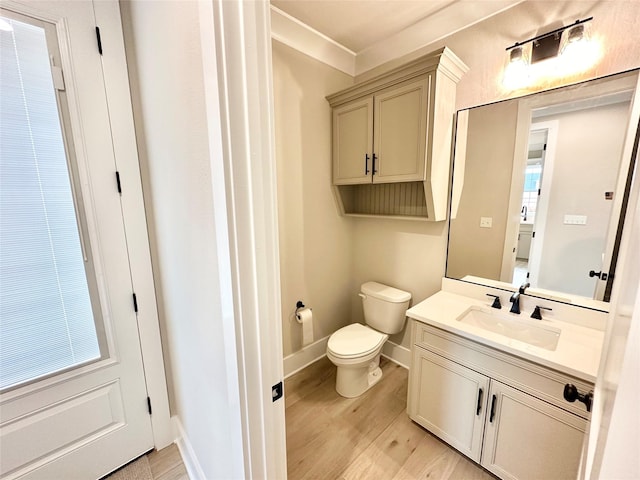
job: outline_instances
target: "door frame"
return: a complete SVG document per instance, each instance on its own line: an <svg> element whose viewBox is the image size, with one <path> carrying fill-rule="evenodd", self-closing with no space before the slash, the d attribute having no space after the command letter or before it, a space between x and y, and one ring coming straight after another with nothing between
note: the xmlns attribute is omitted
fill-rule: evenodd
<svg viewBox="0 0 640 480"><path fill-rule="evenodd" d="M239 385L245 478L287 478L285 417L284 398L274 399L272 387L283 381L283 370L277 193L270 9L268 0L251 2L199 2L203 70L205 77L205 99L210 128L209 139L215 194L220 196L215 203L218 234L228 236L229 250L221 265L229 269L231 284L222 283L223 293L231 297L236 336L235 347Z"/></svg>
<svg viewBox="0 0 640 480"><path fill-rule="evenodd" d="M546 150L542 170L540 186L540 193L538 197L535 217L529 254L528 266L529 278L533 280L532 288L536 287L539 276L541 259L543 250L548 210L553 178L553 171L559 126L559 121L556 119L548 121L531 123L530 127L530 131L537 130L547 130Z"/></svg>

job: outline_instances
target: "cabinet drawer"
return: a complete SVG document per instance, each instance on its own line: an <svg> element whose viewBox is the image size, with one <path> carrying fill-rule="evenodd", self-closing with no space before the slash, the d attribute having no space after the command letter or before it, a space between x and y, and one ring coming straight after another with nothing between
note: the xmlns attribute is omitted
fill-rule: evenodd
<svg viewBox="0 0 640 480"><path fill-rule="evenodd" d="M585 405L579 402L570 403L563 399L564 386L568 383L572 383L581 391L589 391L593 389L593 385L582 380L480 344L432 326L413 320L412 333L413 344L419 346L490 377L514 387L586 419L590 418L590 413L586 411Z"/></svg>

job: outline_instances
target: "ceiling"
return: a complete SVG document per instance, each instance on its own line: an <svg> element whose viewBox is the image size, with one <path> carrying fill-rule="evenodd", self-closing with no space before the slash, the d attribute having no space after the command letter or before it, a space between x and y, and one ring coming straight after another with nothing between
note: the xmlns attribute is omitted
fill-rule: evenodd
<svg viewBox="0 0 640 480"><path fill-rule="evenodd" d="M410 27L419 24L420 29L440 31L444 30L451 33L461 30L505 9L521 2L523 0L271 0L272 5L357 54L396 36Z"/></svg>

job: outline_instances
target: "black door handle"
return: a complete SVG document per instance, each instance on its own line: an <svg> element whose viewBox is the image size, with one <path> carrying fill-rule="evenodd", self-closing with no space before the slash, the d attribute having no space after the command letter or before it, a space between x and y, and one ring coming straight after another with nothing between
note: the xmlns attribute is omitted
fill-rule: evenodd
<svg viewBox="0 0 640 480"><path fill-rule="evenodd" d="M589 391L588 393L580 393L576 387L572 384L566 384L564 388L563 396L566 401L570 402L574 402L577 400L585 404L587 412L590 412L593 400L593 391Z"/></svg>
<svg viewBox="0 0 640 480"><path fill-rule="evenodd" d="M595 272L594 270L590 270L589 273L589 277L597 277L602 280L605 281L607 280L608 276L609 275L605 272L599 271L601 272Z"/></svg>
<svg viewBox="0 0 640 480"><path fill-rule="evenodd" d="M377 157L375 153L373 153L372 158L372 174L374 175L377 173L376 164Z"/></svg>
<svg viewBox="0 0 640 480"><path fill-rule="evenodd" d="M483 389L481 388L480 387L478 395L477 408L476 415L480 415L482 403L483 393Z"/></svg>
<svg viewBox="0 0 640 480"><path fill-rule="evenodd" d="M368 167L369 157L369 156L366 152L365 157L365 175L368 175L369 171Z"/></svg>

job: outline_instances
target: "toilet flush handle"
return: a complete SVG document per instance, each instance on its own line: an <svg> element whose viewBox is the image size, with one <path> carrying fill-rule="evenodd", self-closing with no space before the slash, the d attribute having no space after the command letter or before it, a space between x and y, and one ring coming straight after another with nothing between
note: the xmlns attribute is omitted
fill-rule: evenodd
<svg viewBox="0 0 640 480"><path fill-rule="evenodd" d="M361 298L366 299L367 297L366 295L362 293L358 293L358 294Z"/></svg>

